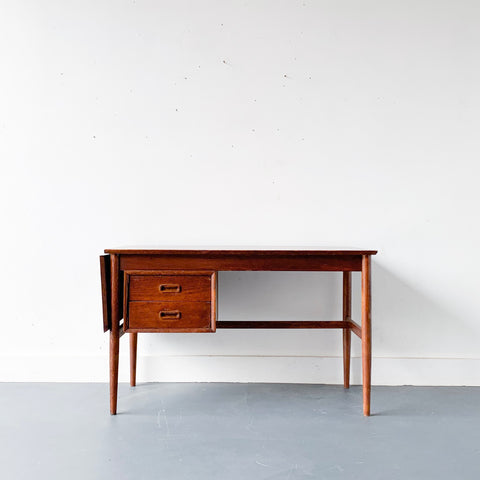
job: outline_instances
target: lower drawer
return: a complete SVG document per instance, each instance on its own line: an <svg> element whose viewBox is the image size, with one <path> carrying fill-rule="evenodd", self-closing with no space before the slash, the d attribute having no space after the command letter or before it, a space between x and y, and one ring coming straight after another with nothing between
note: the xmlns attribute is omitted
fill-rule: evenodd
<svg viewBox="0 0 480 480"><path fill-rule="evenodd" d="M212 320L212 304L209 302L158 302L134 301L128 303L127 324L127 330L167 332L209 332L213 331Z"/></svg>

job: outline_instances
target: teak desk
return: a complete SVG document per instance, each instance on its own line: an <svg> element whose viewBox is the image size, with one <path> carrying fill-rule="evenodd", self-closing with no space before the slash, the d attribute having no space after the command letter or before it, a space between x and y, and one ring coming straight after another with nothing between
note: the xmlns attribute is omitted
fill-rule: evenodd
<svg viewBox="0 0 480 480"><path fill-rule="evenodd" d="M349 388L351 331L362 340L363 408L364 415L370 415L371 359L371 255L378 253L373 250L167 250L145 249L105 249L106 255L100 257L102 289L104 331L110 330L110 413L116 415L118 382L119 340L124 333L130 333L130 385L135 386L136 378L137 336L138 332L215 332L216 328L307 329L339 328L343 332L344 387ZM217 290L217 271L343 271L343 319L339 321L216 321ZM360 271L362 280L362 319L360 327L351 317L351 271Z"/></svg>

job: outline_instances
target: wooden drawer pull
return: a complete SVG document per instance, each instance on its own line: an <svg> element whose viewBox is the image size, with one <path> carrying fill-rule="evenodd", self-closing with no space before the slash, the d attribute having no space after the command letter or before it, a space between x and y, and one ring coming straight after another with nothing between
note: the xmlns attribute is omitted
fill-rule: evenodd
<svg viewBox="0 0 480 480"><path fill-rule="evenodd" d="M181 317L181 312L178 310L173 310L169 311L167 310L163 310L165 311L160 311L159 314L160 318L171 318L180 319Z"/></svg>
<svg viewBox="0 0 480 480"><path fill-rule="evenodd" d="M180 293L181 291L181 286L177 284L161 284L159 287L160 292L173 293Z"/></svg>

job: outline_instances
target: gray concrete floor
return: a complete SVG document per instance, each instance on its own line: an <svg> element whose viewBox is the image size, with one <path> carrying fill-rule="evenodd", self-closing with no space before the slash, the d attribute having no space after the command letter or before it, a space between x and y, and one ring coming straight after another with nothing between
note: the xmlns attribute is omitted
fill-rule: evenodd
<svg viewBox="0 0 480 480"><path fill-rule="evenodd" d="M28 479L103 479L227 480L274 479L380 479L384 480L405 479L480 479L480 387L373 387L373 416L364 419L361 408L361 387L354 387L346 391L340 386L313 385L165 383L140 385L134 389L122 384L119 390L119 414L111 417L108 412L108 386L104 384L14 384L2 383L0 389L0 477L7 480Z"/></svg>

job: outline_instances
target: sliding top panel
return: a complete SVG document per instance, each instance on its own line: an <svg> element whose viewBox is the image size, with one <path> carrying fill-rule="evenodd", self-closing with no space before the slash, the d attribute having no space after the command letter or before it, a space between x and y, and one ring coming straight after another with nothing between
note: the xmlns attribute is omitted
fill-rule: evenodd
<svg viewBox="0 0 480 480"><path fill-rule="evenodd" d="M279 255L286 256L294 256L303 255L307 256L330 255L375 255L378 250L371 250L351 248L320 248L316 249L306 248L281 248L269 249L259 248L245 249L241 248L237 249L207 249L197 248L193 249L177 248L164 249L150 248L121 248L105 249L105 253L115 254L156 255L185 255L200 256L211 255L228 257L234 255L241 257L256 256L275 256Z"/></svg>

